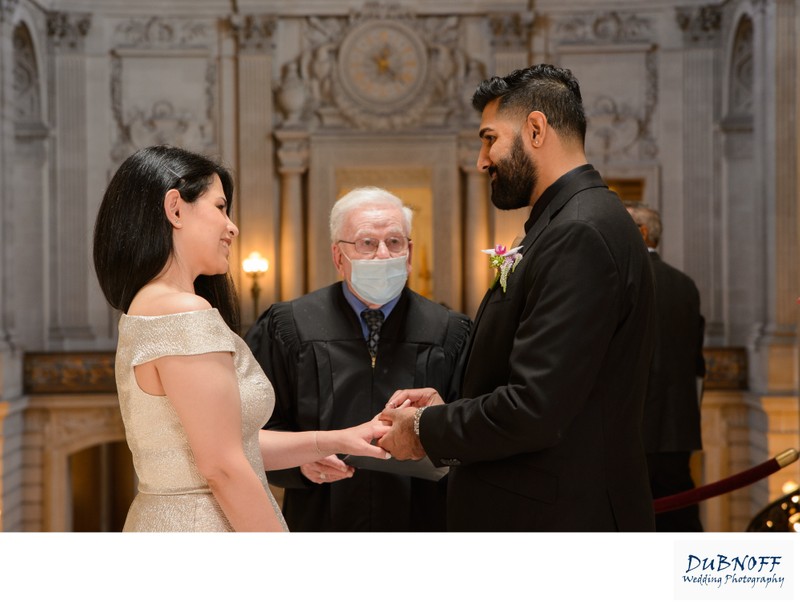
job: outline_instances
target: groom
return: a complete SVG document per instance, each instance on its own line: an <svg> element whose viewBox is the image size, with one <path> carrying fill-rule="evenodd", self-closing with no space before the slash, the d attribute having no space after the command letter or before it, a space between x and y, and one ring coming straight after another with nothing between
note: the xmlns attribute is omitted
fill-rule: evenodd
<svg viewBox="0 0 800 606"><path fill-rule="evenodd" d="M637 228L620 201L585 158L584 143L586 125L578 82L569 70L547 65L537 65L480 83L471 103L481 113L479 170L490 173L493 205L501 209L532 208L521 244L521 261L488 291L478 311L462 388L463 398L446 404L432 388L402 390L394 393L381 417L394 426L378 443L399 459L428 457L437 464L450 466L448 494L448 531L653 531L654 516L641 435L642 410L654 333L653 279L646 249Z"/></svg>

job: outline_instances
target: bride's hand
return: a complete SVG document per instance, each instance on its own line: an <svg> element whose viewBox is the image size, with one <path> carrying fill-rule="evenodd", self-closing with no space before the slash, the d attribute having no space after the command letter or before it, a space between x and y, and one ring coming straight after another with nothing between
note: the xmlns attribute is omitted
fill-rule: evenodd
<svg viewBox="0 0 800 606"><path fill-rule="evenodd" d="M382 448L373 444L375 443L389 431L389 426L380 421L376 418L359 425L345 429L336 431L339 444L338 452L344 454L350 454L358 456L367 456L385 459L391 458L390 454Z"/></svg>

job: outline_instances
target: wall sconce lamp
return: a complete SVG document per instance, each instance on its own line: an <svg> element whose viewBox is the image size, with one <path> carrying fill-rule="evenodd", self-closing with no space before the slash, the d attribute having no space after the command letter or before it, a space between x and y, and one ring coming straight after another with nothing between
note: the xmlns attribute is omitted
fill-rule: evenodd
<svg viewBox="0 0 800 606"><path fill-rule="evenodd" d="M262 257L260 253L253 251L247 258L243 260L242 265L244 272L252 279L253 283L251 289L251 293L253 301L253 317L254 323L257 319L259 314L259 308L258 301L261 288L258 282L259 277L268 271L269 265L268 260Z"/></svg>

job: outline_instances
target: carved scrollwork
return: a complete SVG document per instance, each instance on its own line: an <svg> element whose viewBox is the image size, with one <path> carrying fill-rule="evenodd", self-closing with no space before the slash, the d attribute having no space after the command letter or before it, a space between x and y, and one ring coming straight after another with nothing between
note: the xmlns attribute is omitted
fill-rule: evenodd
<svg viewBox="0 0 800 606"><path fill-rule="evenodd" d="M654 35L653 26L650 19L645 18L633 13L613 12L595 13L584 15L577 15L562 19L555 24L555 32L562 43L571 44L601 44L640 43L653 41Z"/></svg>
<svg viewBox="0 0 800 606"><path fill-rule="evenodd" d="M492 46L498 49L524 49L527 47L533 22L533 16L529 13L509 13L507 14L497 14L489 16L489 25L491 33L491 40Z"/></svg>
<svg viewBox="0 0 800 606"><path fill-rule="evenodd" d="M116 389L114 370L114 354L101 352L85 353L27 353L24 359L24 378L25 392L29 394L81 393L114 393Z"/></svg>
<svg viewBox="0 0 800 606"><path fill-rule="evenodd" d="M75 450L93 437L110 434L124 437L124 428L118 408L97 408L95 409L72 410L66 413L56 411L51 412L51 416L45 430L46 447L50 450L62 450L68 452Z"/></svg>
<svg viewBox="0 0 800 606"><path fill-rule="evenodd" d="M476 83L471 81L480 70L480 66L461 49L458 41L459 17L418 17L402 7L372 2L346 17L308 17L304 24L304 47L299 57L283 66L281 83L275 98L284 115L284 127L304 123L312 128L340 127L347 125L369 130L390 130L417 125L441 126L459 123L467 112L472 113L466 97L470 97ZM413 32L406 37L408 52L418 47L417 60L422 62L415 76L423 79L420 87L411 94L400 93L399 97L386 96L384 101L376 100L369 91L362 100L358 92L358 86L343 79L349 76L342 66L342 46L354 32L367 32L373 26L391 31ZM302 86L297 84L297 73Z"/></svg>
<svg viewBox="0 0 800 606"><path fill-rule="evenodd" d="M590 127L587 131L586 147L589 154L600 156L605 164L614 161L618 162L623 158L632 160L653 159L657 153L655 142L649 130L650 119L647 114L643 115L634 107L620 100L607 95L597 97L587 108L586 113Z"/></svg>
<svg viewBox="0 0 800 606"><path fill-rule="evenodd" d="M615 162L625 159L633 161L647 161L655 159L658 154L658 147L652 131L653 118L658 102L658 66L656 52L652 49L644 54L645 68L645 86L643 102L631 103L622 98L615 93L598 96L592 100L585 100L587 123L587 135L586 146L588 154L602 158L604 163Z"/></svg>
<svg viewBox="0 0 800 606"><path fill-rule="evenodd" d="M78 13L52 12L47 14L47 34L50 41L55 48L61 49L78 50L82 45L85 37L88 33L91 27L91 13Z"/></svg>
<svg viewBox="0 0 800 606"><path fill-rule="evenodd" d="M235 23L234 28L236 32L240 49L247 51L258 51L271 50L274 42L273 38L278 19L273 15L245 15Z"/></svg>
<svg viewBox="0 0 800 606"><path fill-rule="evenodd" d="M158 144L167 143L206 153L214 153L215 147L214 112L217 69L212 61L208 61L205 72L205 108L202 114L195 110L179 106L167 98L154 99L146 104L133 104L128 108L123 107L122 75L123 61L119 55L113 55L112 59L111 80L111 92L112 114L117 127L117 140L112 150L112 159L117 163L122 161L137 149Z"/></svg>
<svg viewBox="0 0 800 606"><path fill-rule="evenodd" d="M155 16L147 19L136 18L127 20L117 25L114 31L113 45L118 48L174 49L205 48L213 44L213 37L210 24L205 21L186 19L171 19Z"/></svg>
<svg viewBox="0 0 800 606"><path fill-rule="evenodd" d="M722 8L718 5L708 5L699 7L682 7L676 8L676 17L678 25L683 32L685 41L691 44L715 44L718 40L720 34L722 21Z"/></svg>

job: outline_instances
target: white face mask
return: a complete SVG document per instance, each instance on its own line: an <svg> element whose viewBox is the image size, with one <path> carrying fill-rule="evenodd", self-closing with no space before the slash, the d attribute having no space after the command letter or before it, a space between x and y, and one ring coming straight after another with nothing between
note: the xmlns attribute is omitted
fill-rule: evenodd
<svg viewBox="0 0 800 606"><path fill-rule="evenodd" d="M371 259L367 260L361 259L351 260L345 256L351 263L351 272L350 285L357 295L366 301L376 305L383 305L399 295L406 283L408 274L407 263L407 255L400 257L381 259Z"/></svg>

